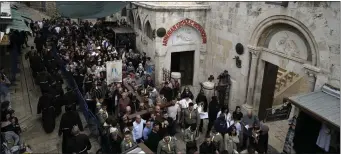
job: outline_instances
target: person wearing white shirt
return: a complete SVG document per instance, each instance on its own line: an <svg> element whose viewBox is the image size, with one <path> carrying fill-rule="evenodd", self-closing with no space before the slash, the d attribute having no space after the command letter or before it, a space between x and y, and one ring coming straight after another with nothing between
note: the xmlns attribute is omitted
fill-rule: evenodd
<svg viewBox="0 0 341 154"><path fill-rule="evenodd" d="M222 107L221 109L222 110L218 112L217 117L218 118L222 112L224 114L226 122L227 122L227 126L228 128L234 124L234 120L232 118L232 114L230 113L229 112L227 108L226 107Z"/></svg>
<svg viewBox="0 0 341 154"><path fill-rule="evenodd" d="M43 22L42 21L38 21L38 25L41 30L43 27Z"/></svg>
<svg viewBox="0 0 341 154"><path fill-rule="evenodd" d="M135 121L133 123L133 132L132 130L133 136L133 140L138 143L140 143L143 139L143 126L146 122L146 121L142 119L140 115L137 115Z"/></svg>
<svg viewBox="0 0 341 154"><path fill-rule="evenodd" d="M59 34L61 30L62 29L58 26L57 26L54 28L57 34Z"/></svg>
<svg viewBox="0 0 341 154"><path fill-rule="evenodd" d="M180 102L178 100L176 103L172 102L172 106L169 106L167 112L169 117L171 117L175 122L177 119L178 112L179 114L181 111L180 107L178 103Z"/></svg>
<svg viewBox="0 0 341 154"><path fill-rule="evenodd" d="M185 98L179 101L180 106L182 110L185 109L187 109L189 105L189 103L192 103L192 100L188 97ZM197 107L197 104L194 104L194 109L198 108Z"/></svg>

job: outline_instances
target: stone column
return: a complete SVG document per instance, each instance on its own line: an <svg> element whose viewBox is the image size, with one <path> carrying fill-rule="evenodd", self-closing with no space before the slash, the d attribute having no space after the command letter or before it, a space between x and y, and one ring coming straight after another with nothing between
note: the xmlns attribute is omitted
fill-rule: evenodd
<svg viewBox="0 0 341 154"><path fill-rule="evenodd" d="M317 78L317 75L320 74L321 70L321 69L309 64L303 64L303 66L305 70L306 76L307 74L309 84L309 88L311 91L315 91L315 87Z"/></svg>
<svg viewBox="0 0 341 154"><path fill-rule="evenodd" d="M250 68L249 74L248 87L246 103L243 106L244 109L247 110L253 109L253 101L255 85L256 77L257 73L257 69L259 58L259 57L261 50L257 50L255 47L249 46L248 45L248 49L251 54L251 64L249 70Z"/></svg>

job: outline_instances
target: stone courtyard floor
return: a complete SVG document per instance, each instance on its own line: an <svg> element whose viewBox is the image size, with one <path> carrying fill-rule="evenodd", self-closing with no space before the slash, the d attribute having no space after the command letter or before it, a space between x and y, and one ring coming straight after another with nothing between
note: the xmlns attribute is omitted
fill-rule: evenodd
<svg viewBox="0 0 341 154"><path fill-rule="evenodd" d="M17 75L17 80L16 85L10 88L11 92L11 100L13 108L16 112L16 116L18 117L20 124L23 129L23 133L21 137L23 141L30 145L34 153L61 153L61 137L58 137L58 133L59 124L61 116L57 117L55 130L52 133L48 134L45 133L41 125L41 115L37 115L37 103L41 93L38 86L34 84L33 77L32 77L28 61L24 57L24 53L30 48L26 48L23 52L20 61L20 71ZM265 123L270 127L269 138L269 153L275 153L282 152L283 147L285 138L288 128L288 123L286 119L282 121L273 122ZM49 18L35 10L19 5L19 10L25 10L25 12L30 15L33 20L42 20L42 18ZM177 133L177 146L179 150L183 153L185 153L185 143L181 139L182 133ZM95 153L100 147L96 139L91 137L91 141L93 146L90 153ZM7 54L6 56L2 56L1 62L9 64L9 55ZM28 42L29 46L33 46L33 38L30 38ZM80 113L84 126L87 124L84 118L82 113ZM198 141L198 146L203 140L203 134ZM88 128L86 128L84 133L87 134L90 132ZM9 72L10 67L6 67L6 71ZM206 125L207 127L207 122L205 121L204 129ZM205 128L203 132L206 132Z"/></svg>

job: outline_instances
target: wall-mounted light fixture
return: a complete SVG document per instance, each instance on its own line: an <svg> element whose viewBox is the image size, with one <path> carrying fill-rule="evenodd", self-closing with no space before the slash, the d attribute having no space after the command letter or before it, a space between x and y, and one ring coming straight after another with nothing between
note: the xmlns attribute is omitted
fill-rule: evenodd
<svg viewBox="0 0 341 154"><path fill-rule="evenodd" d="M240 56L235 56L235 58L232 58L236 60L236 66L239 68L241 68L241 61L239 57Z"/></svg>

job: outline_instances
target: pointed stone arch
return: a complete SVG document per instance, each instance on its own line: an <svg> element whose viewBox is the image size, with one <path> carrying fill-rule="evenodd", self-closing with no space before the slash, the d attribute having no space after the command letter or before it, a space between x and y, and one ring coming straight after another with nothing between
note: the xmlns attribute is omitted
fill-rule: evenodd
<svg viewBox="0 0 341 154"><path fill-rule="evenodd" d="M153 38L153 35L151 25L149 21L147 19L147 21L144 26L144 32L146 35L147 36L151 39Z"/></svg>
<svg viewBox="0 0 341 154"><path fill-rule="evenodd" d="M142 26L140 16L138 16L136 21L137 27L139 30L142 30Z"/></svg>

